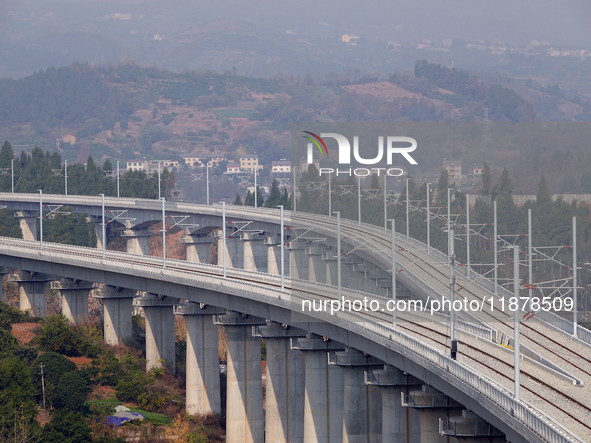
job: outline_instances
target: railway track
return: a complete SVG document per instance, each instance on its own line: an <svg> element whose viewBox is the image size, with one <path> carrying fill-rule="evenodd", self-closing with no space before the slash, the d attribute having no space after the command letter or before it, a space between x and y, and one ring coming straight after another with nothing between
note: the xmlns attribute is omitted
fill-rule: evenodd
<svg viewBox="0 0 591 443"><path fill-rule="evenodd" d="M538 346L562 362L566 362L573 368L591 378L591 368L584 368L579 362L591 363L591 352L586 355L568 347L541 331L539 325L534 325L521 322L522 336L529 340L532 344ZM414 249L404 242L401 252L397 252L397 261L401 263L404 270L412 266L419 269L436 283L440 292L446 294L449 290L449 275L441 269L427 261L422 260L426 254L418 254ZM379 248L386 251L391 251L391 242L380 228L370 225L364 225L362 229L348 224L341 222L341 231L367 237L370 230ZM500 331L512 338L514 331L513 322L510 318L510 314L496 309L497 317L485 309L481 314L483 319L488 320L488 324L496 322L501 326ZM480 302L489 294L478 295L476 291L469 288L475 284L460 274L456 274L459 289L456 294L469 297ZM318 226L319 220L308 214L298 213L294 218ZM337 227L335 219L322 219L325 226L329 226L336 232ZM542 341L544 340L555 345L555 350ZM531 337L528 333L536 334L536 338Z"/></svg>
<svg viewBox="0 0 591 443"><path fill-rule="evenodd" d="M450 345L446 342L447 336L434 328L428 328L423 322L413 322L404 317L405 322L426 332L421 333L402 325L400 327L406 330L410 333L421 337L423 341L432 342L447 349ZM198 265L199 269L180 260L169 260L167 268L187 272L222 277L221 267ZM137 264L161 269L161 262L158 257L134 256L121 257L121 253L108 252L106 258L129 264ZM563 392L558 388L551 385L536 376L524 371L524 374L536 383L550 390L557 395L585 410L587 415L591 414L590 408L579 400ZM49 251L78 255L102 260L102 252L89 248L78 248L74 253L71 248L66 249L58 245L45 243L45 249ZM493 354L471 345L462 339L459 343L474 353L478 353L494 360L503 367L508 369L512 373L512 366ZM23 247L32 250L38 250L38 243L21 240L0 239L0 244ZM591 426L587 425L583 419L566 410L555 406L563 414L573 420L586 430L585 432L591 433ZM261 284L257 274L253 272L253 279L240 276L228 269L228 277L237 280L253 284ZM384 324L392 323L387 314L374 313L364 313L369 317ZM332 298L324 294L298 289L298 291L312 298ZM497 377L512 382L513 378L498 369L489 368ZM546 399L532 388L523 386L525 390L540 400L547 403ZM463 351L462 356L469 359L476 365L480 365L478 358ZM266 281L265 285L280 290L279 278L276 283ZM429 272L441 276L446 276L433 266ZM582 369L586 374L591 375L588 371ZM381 245L387 246L383 239ZM419 257L415 253L414 258ZM386 300L382 297L382 302Z"/></svg>

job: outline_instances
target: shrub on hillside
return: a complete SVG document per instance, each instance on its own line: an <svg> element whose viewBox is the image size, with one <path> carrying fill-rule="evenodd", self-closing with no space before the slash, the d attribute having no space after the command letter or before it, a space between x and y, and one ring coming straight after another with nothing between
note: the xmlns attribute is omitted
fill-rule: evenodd
<svg viewBox="0 0 591 443"><path fill-rule="evenodd" d="M82 340L80 336L74 332L70 325L69 320L62 314L50 315L45 319L39 333L34 340L43 350L69 356L79 356L82 344Z"/></svg>
<svg viewBox="0 0 591 443"><path fill-rule="evenodd" d="M90 383L86 378L81 375L80 371L72 371L65 374L64 373L56 386L55 407L59 409L65 409L74 411L79 409L86 399L86 397L90 390Z"/></svg>
<svg viewBox="0 0 591 443"><path fill-rule="evenodd" d="M43 365L43 371L47 401L52 404L55 399L55 389L59 383L62 376L67 373L77 370L76 364L59 354L51 352L47 352L37 357L30 368L30 376L36 391L37 396L41 396L42 391L40 367Z"/></svg>
<svg viewBox="0 0 591 443"><path fill-rule="evenodd" d="M80 413L63 410L54 413L51 421L43 428L42 443L91 443L91 429L86 421Z"/></svg>

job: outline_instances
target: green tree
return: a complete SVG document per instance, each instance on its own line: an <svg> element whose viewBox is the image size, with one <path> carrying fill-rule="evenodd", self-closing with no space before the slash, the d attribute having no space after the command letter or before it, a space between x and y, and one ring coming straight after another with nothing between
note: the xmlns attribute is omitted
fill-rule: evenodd
<svg viewBox="0 0 591 443"><path fill-rule="evenodd" d="M257 201L257 206L260 207L264 206L264 199L261 188L258 185L256 189ZM254 203L253 204L254 206Z"/></svg>
<svg viewBox="0 0 591 443"><path fill-rule="evenodd" d="M8 355L12 354L12 351L16 349L18 345L18 343L16 339L9 330L5 329L0 329L0 358Z"/></svg>
<svg viewBox="0 0 591 443"><path fill-rule="evenodd" d="M438 180L437 197L438 204L442 206L447 204L447 198L448 188L450 187L449 182L449 174L446 168L443 168Z"/></svg>
<svg viewBox="0 0 591 443"><path fill-rule="evenodd" d="M22 230L21 229L16 218L13 216L13 212L5 209L0 211L0 236L3 236L15 238L23 238Z"/></svg>
<svg viewBox="0 0 591 443"><path fill-rule="evenodd" d="M65 410L61 410L54 413L50 422L44 427L42 437L41 443L91 443L91 429L88 424L86 419L79 413Z"/></svg>
<svg viewBox="0 0 591 443"><path fill-rule="evenodd" d="M254 206L254 193L252 193L249 191L248 190L244 201L244 205L247 206Z"/></svg>
<svg viewBox="0 0 591 443"><path fill-rule="evenodd" d="M36 193L40 189L45 190L46 184L51 174L51 170L50 163L40 147L35 147L29 157L24 151L21 157L21 173L15 187L16 192L31 193Z"/></svg>
<svg viewBox="0 0 591 443"><path fill-rule="evenodd" d="M90 389L90 384L88 380L83 377L79 371L71 371L62 375L56 387L56 396L54 406L60 409L65 409L74 411L79 409L86 399L86 397Z"/></svg>
<svg viewBox="0 0 591 443"><path fill-rule="evenodd" d="M263 206L269 208L274 208L281 203L281 193L279 189L279 182L275 179L273 179L271 189L268 197Z"/></svg>
<svg viewBox="0 0 591 443"><path fill-rule="evenodd" d="M80 348L82 344L82 339L72 328L67 318L62 314L55 314L45 318L39 333L35 338L35 342L39 344L42 349L49 352L72 356L76 356L80 355Z"/></svg>
<svg viewBox="0 0 591 443"><path fill-rule="evenodd" d="M37 434L39 429L35 420L38 410L34 395L35 391L28 370L22 361L15 357L0 359L0 441L31 441L24 438L30 438ZM16 440L15 435L21 436L22 440Z"/></svg>
<svg viewBox="0 0 591 443"><path fill-rule="evenodd" d="M5 141L2 146L0 150L0 168L12 168L12 159L14 159L14 153L11 144L7 141ZM11 177L7 175L0 176L0 188L3 191L11 191ZM10 173L12 174L12 170Z"/></svg>
<svg viewBox="0 0 591 443"><path fill-rule="evenodd" d="M481 194L484 195L489 195L491 190L492 180L491 175L491 171L490 167L487 162L484 162L483 168L482 181L482 189Z"/></svg>
<svg viewBox="0 0 591 443"><path fill-rule="evenodd" d="M514 185L509 173L508 169L505 167L498 182L496 186L496 195L508 196L512 195L514 189Z"/></svg>
<svg viewBox="0 0 591 443"><path fill-rule="evenodd" d="M77 370L76 364L65 357L59 354L52 352L46 352L37 357L30 369L30 376L36 391L36 395L40 397L42 393L40 367L43 363L43 371L46 390L50 385L54 388L58 385L61 377L66 373ZM53 403L54 397L49 398L49 403Z"/></svg>
<svg viewBox="0 0 591 443"><path fill-rule="evenodd" d="M239 193L238 194L237 192L236 197L233 203L235 205L243 205L243 202Z"/></svg>
<svg viewBox="0 0 591 443"><path fill-rule="evenodd" d="M545 176L542 176L538 187L536 199L536 203L539 205L545 205L551 203L551 196L549 190L548 184Z"/></svg>

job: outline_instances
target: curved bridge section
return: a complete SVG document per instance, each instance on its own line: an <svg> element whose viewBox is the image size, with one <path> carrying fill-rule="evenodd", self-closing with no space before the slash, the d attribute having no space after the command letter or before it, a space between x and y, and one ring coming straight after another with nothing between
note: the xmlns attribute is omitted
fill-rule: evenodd
<svg viewBox="0 0 591 443"><path fill-rule="evenodd" d="M40 250L37 242L2 239L0 243L0 265L25 271L17 280L32 299L36 290L29 282L60 278L63 299L67 290L83 292L89 287L79 282L99 283L102 289L94 291L104 300L106 328L113 328L112 340L123 339L131 312L131 300L137 291L148 293L142 299L147 322L153 326L153 350L147 349L147 356L157 363L166 354L165 331L155 325L166 323L161 314L182 300L189 301L175 310L193 320L198 315L215 315L219 324L225 324L237 342L247 343L253 336L238 338L238 332L253 327L254 337L264 337L270 343L280 338L306 357L301 371L305 374L305 405L303 414L283 409L269 400L268 388L266 433L267 441L359 441L382 441L369 436L364 440L346 439L347 433L355 434L357 428L371 429L371 424L353 426L352 412L347 413L347 396L331 400L342 405L315 403L314 388L324 384L313 375L320 373L326 359L313 357L329 354L332 364L323 368L341 367L347 392L352 392L350 372L359 367L365 370L365 384L369 387L378 386L381 393L381 439L389 442L387 418L400 403L387 406L387 386L403 386L400 381L387 384L393 367L415 378L414 385L423 384L423 390L401 390L404 405L420 412L420 441L437 441L438 435L464 437L454 424L460 416L464 423L480 423L468 413L456 413L464 407L489 424L488 439L497 436L490 429L502 431L508 441L584 441L581 427L587 404L580 400L575 412L561 410L557 419L523 401L515 401L501 370L487 372L478 361L480 349L471 356L466 342L466 359L453 360L446 356L446 342L433 340L437 327L427 333L410 317L403 318L395 329L388 313L318 312L301 310L305 302L337 299L338 292L335 286L293 278L286 280L286 290L281 290L280 276L229 268L225 278L220 267L170 259L164 269L160 258L112 252L102 253L94 249L47 244ZM439 271L446 258L433 250L429 260L419 260L425 245L397 236L397 246L404 250L397 254L397 268L404 285L421 298L445 296L446 276ZM248 411L258 408L258 400L243 394L250 382L257 386L256 375L244 373L244 367L255 367L247 355L235 355L244 366L229 364L229 376L240 382L234 400L242 399L242 407L228 414L228 427L239 429L228 433L228 441L262 441L261 415L249 416ZM384 274L391 266L389 234L373 226L362 226L370 248L355 249L355 242L343 242L358 259L372 266L363 270L364 274L381 271L372 281L385 280ZM192 412L216 410L215 398L204 374L203 358L206 326L202 326L201 344L194 342L196 382L188 383L187 406L196 405ZM315 225L314 238L292 232L291 239L330 250L336 246L335 220L308 214L299 214L286 224L306 231L306 223ZM226 218L257 224L254 230L278 237L279 211L229 207ZM221 227L221 208L173 203L166 206L167 213L192 217L190 225L199 229ZM161 203L150 201L107 199L107 206L113 210L124 210L140 225L161 220ZM537 323L532 328L531 349L545 355L543 333L551 332L552 348L562 346L567 354L567 340L576 340L576 346L585 346L583 341L569 337L564 331L568 326L551 317L554 325ZM71 206L75 211L101 218L100 199L83 197L45 196L46 202ZM464 330L479 339L479 334L510 335L509 322L502 317L476 323L464 321ZM38 196L3 195L7 208L33 214ZM386 291L370 293L343 288L341 294L352 301L372 295L384 307L390 293ZM315 415L323 409L336 407L341 417L341 435L328 418L321 424ZM463 277L475 298L491 293L486 280L475 283L464 273ZM580 374L560 368L555 359L555 372L580 381ZM360 227L344 220L343 233L353 236ZM286 416L300 417L304 429L286 425ZM357 350L376 360L355 363ZM469 425L474 439L487 436L478 434L476 425ZM304 275L292 255L290 268ZM229 341L229 352L237 352L246 346L233 346ZM274 358L268 355L268 370L272 374ZM240 316L220 315L225 310L244 314ZM288 439L286 429L301 437ZM270 439L273 432L283 435L282 439ZM282 330L273 332L272 325L283 325ZM588 369L588 362L579 367L583 373ZM272 425L281 422L279 431ZM438 417L434 410L445 411Z"/></svg>

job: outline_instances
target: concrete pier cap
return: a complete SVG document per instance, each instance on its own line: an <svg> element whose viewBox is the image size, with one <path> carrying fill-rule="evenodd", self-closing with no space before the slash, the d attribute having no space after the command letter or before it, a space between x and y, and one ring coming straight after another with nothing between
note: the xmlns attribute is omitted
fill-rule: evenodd
<svg viewBox="0 0 591 443"><path fill-rule="evenodd" d="M88 300L90 293L94 288L94 283L81 280L66 278L61 279L50 283L52 290L56 290L60 292L62 314L66 316L70 322L77 323L88 319Z"/></svg>
<svg viewBox="0 0 591 443"><path fill-rule="evenodd" d="M482 441L492 439L492 441L499 442L505 441L505 435L489 423L476 414L469 410L464 409L460 416L455 416L440 420L439 428L441 434L450 437L454 437L463 442Z"/></svg>
<svg viewBox="0 0 591 443"><path fill-rule="evenodd" d="M93 296L100 299L103 305L104 323L104 332L105 342L112 345L117 345L121 341L129 341L132 337L132 302L138 291L130 289L105 285L95 290Z"/></svg>
<svg viewBox="0 0 591 443"><path fill-rule="evenodd" d="M55 279L48 275L30 271L18 270L8 276L10 280L17 283L19 292L19 308L23 311L30 310L33 316L38 317L45 317L46 313L45 294L45 289L48 282Z"/></svg>
<svg viewBox="0 0 591 443"><path fill-rule="evenodd" d="M203 234L191 234L188 229L185 229L185 235L181 239L181 243L185 244L186 248L186 260L190 262L207 264L211 264L211 246L214 242L214 238L212 236Z"/></svg>
<svg viewBox="0 0 591 443"><path fill-rule="evenodd" d="M122 234L123 237L127 238L127 253L138 255L150 255L149 242L149 238L155 235L149 229L145 229L133 227L126 227Z"/></svg>

